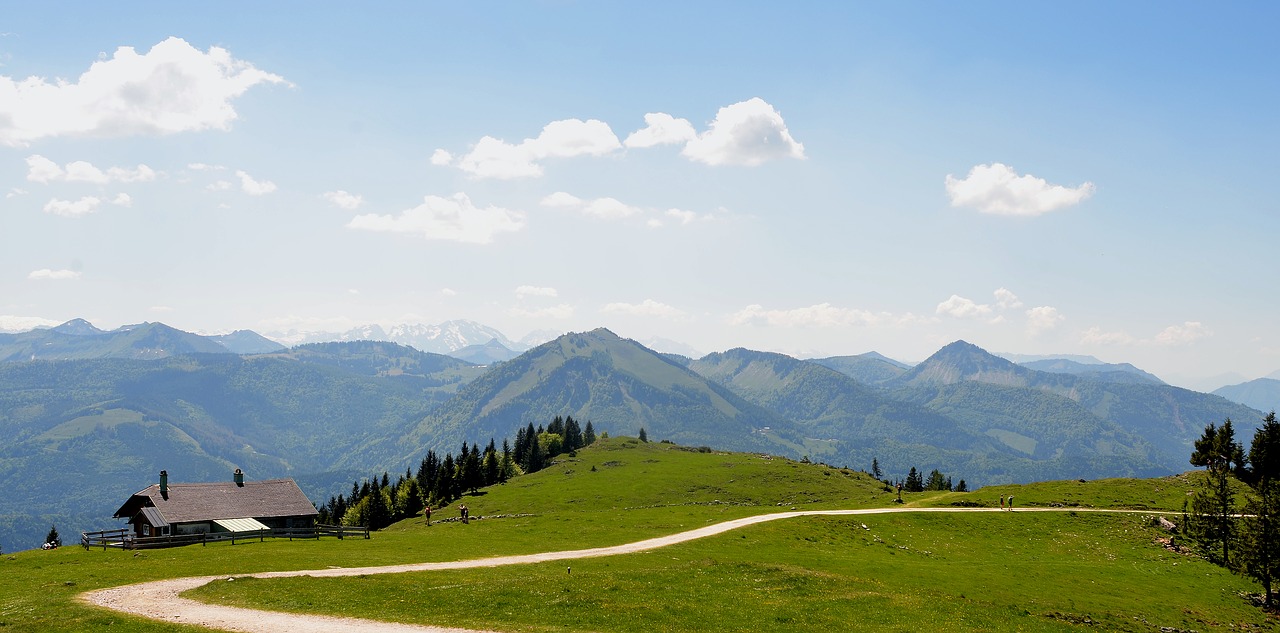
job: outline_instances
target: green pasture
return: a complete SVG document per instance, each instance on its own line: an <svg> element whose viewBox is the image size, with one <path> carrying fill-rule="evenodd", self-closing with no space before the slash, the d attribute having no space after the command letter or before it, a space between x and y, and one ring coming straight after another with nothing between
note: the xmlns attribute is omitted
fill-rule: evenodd
<svg viewBox="0 0 1280 633"><path fill-rule="evenodd" d="M1189 483L1184 477L1139 481L1059 482L985 489L972 493L904 494L906 505L998 505L1000 494L1014 494L1019 505L1065 506L1062 512L892 515L798 518L778 521L646 553L545 565L330 579L309 578L220 582L190 593L198 599L279 609L506 630L653 630L834 629L909 630L944 627L974 630L1216 630L1273 625L1242 596L1258 588L1202 561L1162 549L1143 515L1070 512L1070 508L1163 507L1175 521ZM464 559L620 544L750 515L795 509L896 507L895 495L863 473L751 454L727 454L614 437L540 472L462 498L477 519L466 526L457 520L457 505L435 510L430 528L420 516L375 533L371 540L269 541L137 552L82 550L62 525L67 545L56 551L27 551L0 556L0 631L170 630L178 628L82 605L75 596L92 589L170 577L209 575L236 577L259 571L356 567Z"/></svg>

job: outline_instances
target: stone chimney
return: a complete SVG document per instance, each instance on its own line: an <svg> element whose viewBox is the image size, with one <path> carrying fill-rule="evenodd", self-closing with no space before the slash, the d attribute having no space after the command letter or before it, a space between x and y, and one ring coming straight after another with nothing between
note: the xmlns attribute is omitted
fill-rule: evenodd
<svg viewBox="0 0 1280 633"><path fill-rule="evenodd" d="M167 499L168 493L168 477L167 470L161 470L159 476L159 490L162 498Z"/></svg>
<svg viewBox="0 0 1280 633"><path fill-rule="evenodd" d="M241 469L237 468L233 474L233 480L235 484L239 487L244 487L244 475Z"/></svg>

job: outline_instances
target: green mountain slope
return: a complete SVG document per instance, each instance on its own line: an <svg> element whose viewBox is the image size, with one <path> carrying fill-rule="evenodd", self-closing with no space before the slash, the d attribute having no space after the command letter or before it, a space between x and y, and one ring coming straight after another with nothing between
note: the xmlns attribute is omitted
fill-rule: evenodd
<svg viewBox="0 0 1280 633"><path fill-rule="evenodd" d="M1067 465L1078 463L1091 470L1103 470L1113 476L1166 474L1183 470L1193 442L1207 424L1231 418L1246 429L1261 421L1261 413L1215 396L1164 385L1121 383L1092 380L1085 376L1039 372L1015 364L962 341L948 345L911 370L888 384L896 397L920 404L969 425L969 429L995 437L1011 448L1037 459L1057 459Z"/></svg>
<svg viewBox="0 0 1280 633"><path fill-rule="evenodd" d="M111 525L110 514L125 496L153 482L160 469L168 470L174 481L222 480L238 467L256 479L297 475L334 474L307 478L316 486L346 481L392 462L398 449L390 442L482 370L461 361L389 344L353 343L306 347L277 355L244 358L229 354L181 356L151 361L120 359L0 363L0 474L0 545L8 550L35 546L52 520L68 533Z"/></svg>
<svg viewBox="0 0 1280 633"><path fill-rule="evenodd" d="M905 373L910 367L887 358L877 353L872 352L863 355L833 357L818 359L811 359L809 362L835 370L864 384L871 385L881 385Z"/></svg>
<svg viewBox="0 0 1280 633"><path fill-rule="evenodd" d="M786 452L785 444L799 440L789 422L770 411L750 403L667 358L607 330L599 329L589 332L567 334L500 365L459 391L457 396L425 418L402 442L408 451L417 451L422 446L452 450L459 441L486 441L491 438L514 437L517 428L530 424L544 425L557 415L570 415L582 421L591 421L597 430L634 435L643 426L653 439L669 439L688 445L710 444L729 449Z"/></svg>
<svg viewBox="0 0 1280 633"><path fill-rule="evenodd" d="M1280 410L1280 379L1270 378L1261 378L1236 385L1222 387L1212 392L1214 394L1261 411L1271 411Z"/></svg>
<svg viewBox="0 0 1280 633"><path fill-rule="evenodd" d="M213 354L227 354L231 351L222 344L212 339L176 329L160 323L146 323L122 327L111 331L101 331L82 319L74 319L55 328L0 335L0 361L56 360L106 358L155 359L178 355L202 353Z"/></svg>

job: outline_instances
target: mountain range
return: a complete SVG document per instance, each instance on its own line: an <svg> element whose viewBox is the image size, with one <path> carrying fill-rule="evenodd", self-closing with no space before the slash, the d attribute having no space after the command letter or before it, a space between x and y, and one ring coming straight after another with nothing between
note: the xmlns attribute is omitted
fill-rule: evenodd
<svg viewBox="0 0 1280 633"><path fill-rule="evenodd" d="M55 328L0 336L0 421L6 437L0 445L0 547L33 547L52 522L65 531L100 529L123 496L147 486L163 468L177 481L220 480L237 467L260 479L292 475L315 500L346 491L353 479L415 466L428 449L456 452L462 443L514 438L518 428L547 424L557 414L592 422L599 432L634 435L643 427L651 437L689 445L777 454L869 469L874 458L891 478L934 467L973 486L1047 479L1158 475L1186 470L1192 442L1207 424L1231 418L1246 442L1263 413L1219 396L1170 387L1135 367L1063 359L1031 359L1021 366L959 340L914 366L874 354L806 360L740 348L693 358L654 350L604 329L566 334L517 354L497 336L452 351L468 361L391 342L358 339L282 347L249 331L208 338L152 323L104 331L76 319ZM426 335L451 345L492 334L453 323Z"/></svg>

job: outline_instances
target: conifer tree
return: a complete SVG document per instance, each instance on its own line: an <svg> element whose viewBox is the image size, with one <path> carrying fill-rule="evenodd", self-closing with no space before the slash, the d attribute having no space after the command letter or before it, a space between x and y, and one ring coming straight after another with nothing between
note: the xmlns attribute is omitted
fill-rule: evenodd
<svg viewBox="0 0 1280 633"><path fill-rule="evenodd" d="M1210 558L1216 557L1216 548L1221 547L1221 559L1214 562L1231 567L1230 547L1234 538L1236 505L1231 476L1233 470L1243 474L1245 460L1242 446L1235 439L1231 421L1227 419L1220 428L1211 422L1206 428L1201 438L1195 441L1195 450L1190 459L1191 465L1207 467L1206 475L1190 502L1191 511L1186 522L1189 536L1209 549Z"/></svg>
<svg viewBox="0 0 1280 633"><path fill-rule="evenodd" d="M504 437L499 469L499 482L507 482L514 474L514 462L512 452L508 442Z"/></svg>
<svg viewBox="0 0 1280 633"><path fill-rule="evenodd" d="M596 434L592 422L588 420L585 427L583 437L583 446L591 446L596 440Z"/></svg>
<svg viewBox="0 0 1280 633"><path fill-rule="evenodd" d="M917 471L915 467L911 467L903 487L906 492L922 492L924 488L922 477Z"/></svg>
<svg viewBox="0 0 1280 633"><path fill-rule="evenodd" d="M639 432L638 439L642 442L648 443L647 433L644 427L640 427Z"/></svg>
<svg viewBox="0 0 1280 633"><path fill-rule="evenodd" d="M879 480L883 478L882 472L879 464L878 463L878 459L873 457L872 468L871 473L875 479Z"/></svg>
<svg viewBox="0 0 1280 633"><path fill-rule="evenodd" d="M564 425L563 438L563 450L567 452L577 450L583 446L583 438L581 429L578 423L571 416L566 419Z"/></svg>
<svg viewBox="0 0 1280 633"><path fill-rule="evenodd" d="M51 525L51 528L45 539L45 543L53 547L61 547L62 544L60 536L57 531L55 526Z"/></svg>

